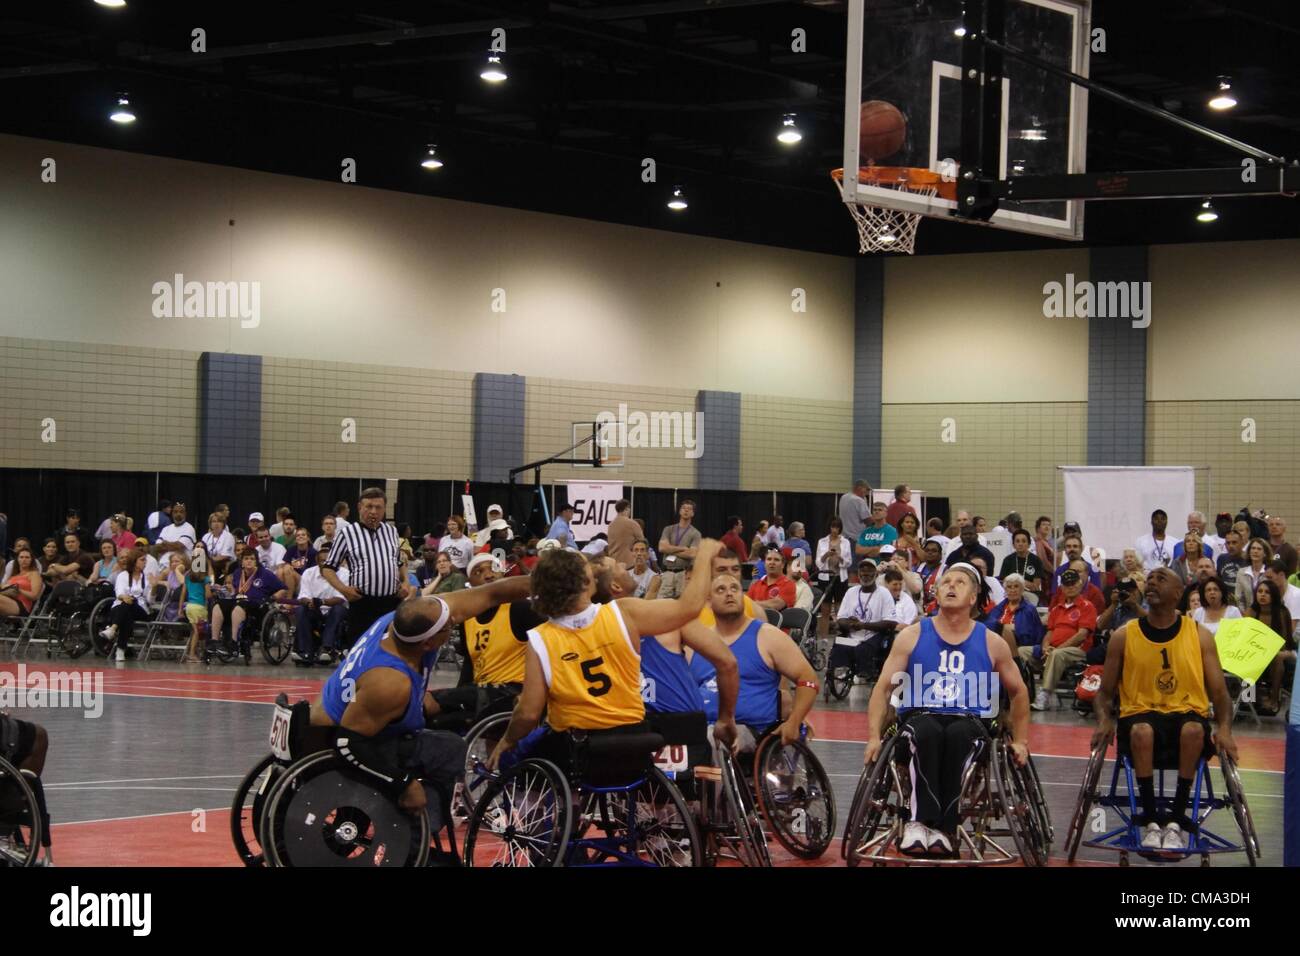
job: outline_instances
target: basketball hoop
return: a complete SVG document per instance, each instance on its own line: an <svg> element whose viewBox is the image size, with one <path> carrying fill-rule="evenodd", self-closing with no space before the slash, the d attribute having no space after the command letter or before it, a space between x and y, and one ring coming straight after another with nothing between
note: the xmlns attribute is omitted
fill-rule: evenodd
<svg viewBox="0 0 1300 956"><path fill-rule="evenodd" d="M861 253L886 252L913 253L918 227L922 214L878 206L859 201L847 204L858 230ZM956 183L944 180L940 174L924 168L867 166L860 168L858 174L859 183L876 187L904 190L929 198L938 195L950 200L956 200ZM831 174L843 196L843 169L835 169Z"/></svg>

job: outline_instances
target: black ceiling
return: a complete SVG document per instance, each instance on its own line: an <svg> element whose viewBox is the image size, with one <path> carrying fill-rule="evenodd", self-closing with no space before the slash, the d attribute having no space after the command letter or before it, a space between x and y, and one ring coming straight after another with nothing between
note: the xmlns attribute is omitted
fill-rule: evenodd
<svg viewBox="0 0 1300 956"><path fill-rule="evenodd" d="M189 2L129 0L126 9L107 9L89 0L33 0L0 8L0 131L337 181L342 157L355 157L363 185L844 255L856 253L856 236L826 173L840 164L846 5L838 0L701 0L525 2ZM1293 0L1096 0L1093 20L1107 31L1107 53L1091 57L1093 78L1289 159L1300 155L1300 4ZM1191 200L1090 203L1086 240L1099 244L1300 237L1300 203L1290 198L1221 200L1221 220L1209 227L1194 223ZM1093 96L1089 105L1089 170L1237 166L1240 156ZM932 221L922 226L920 253L1064 246L1054 241ZM478 77L493 27L506 28L508 82L492 87ZM1241 105L1229 114L1211 114L1204 102L1218 74L1231 74ZM773 136L785 111L795 111L806 138L793 150L777 144ZM128 90L140 120L123 128L106 120L117 90ZM665 209L667 194L676 182L685 186L691 209L680 215ZM417 160L431 141L448 164L434 175L419 168ZM873 6L941 5L955 0L867 0ZM658 183L641 182L641 159L657 160ZM208 53L191 54L191 30L205 29ZM807 31L807 53L790 52L791 29Z"/></svg>

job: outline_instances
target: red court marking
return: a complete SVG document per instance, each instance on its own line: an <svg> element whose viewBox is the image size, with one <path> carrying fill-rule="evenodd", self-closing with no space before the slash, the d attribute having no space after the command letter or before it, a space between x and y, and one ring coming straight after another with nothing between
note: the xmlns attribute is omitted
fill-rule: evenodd
<svg viewBox="0 0 1300 956"><path fill-rule="evenodd" d="M133 818L53 825L52 830L52 852L57 866L117 867L231 867L240 865L229 834L229 808L206 810L205 832L197 833L193 831L194 817L190 811L184 811Z"/></svg>
<svg viewBox="0 0 1300 956"><path fill-rule="evenodd" d="M132 670L101 667L71 666L62 667L52 664L25 664L26 673L86 673L102 675L104 693L108 695L193 699L253 703L273 703L280 692L288 693L291 699L317 696L322 686L322 681L268 677L260 675L174 673L149 670ZM0 666L0 670L17 673L17 664L7 663Z"/></svg>

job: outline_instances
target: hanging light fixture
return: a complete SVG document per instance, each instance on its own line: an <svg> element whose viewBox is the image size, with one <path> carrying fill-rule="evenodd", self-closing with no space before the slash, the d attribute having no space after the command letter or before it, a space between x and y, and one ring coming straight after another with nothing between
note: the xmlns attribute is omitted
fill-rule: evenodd
<svg viewBox="0 0 1300 956"><path fill-rule="evenodd" d="M436 170L442 168L444 165L443 161L436 155L436 145L429 144L425 155L420 164L425 170Z"/></svg>
<svg viewBox="0 0 1300 956"><path fill-rule="evenodd" d="M1230 78L1226 76L1220 76L1218 84L1218 91L1208 102L1208 106L1212 109L1220 111L1231 109L1236 106L1238 102L1231 92L1231 85Z"/></svg>
<svg viewBox="0 0 1300 956"><path fill-rule="evenodd" d="M795 124L795 115L792 113L786 113L783 119L782 127L777 136L778 141L786 145L792 145L801 141L803 137L801 132Z"/></svg>
<svg viewBox="0 0 1300 956"><path fill-rule="evenodd" d="M108 117L113 121L120 124L130 124L136 120L136 116L129 104L129 96L124 92L118 94L115 107Z"/></svg>
<svg viewBox="0 0 1300 956"><path fill-rule="evenodd" d="M681 186L675 186L671 197L667 204L668 208L676 212L682 211L688 208L688 204L684 196L683 191Z"/></svg>
<svg viewBox="0 0 1300 956"><path fill-rule="evenodd" d="M489 52L487 64L480 74L481 79L494 84L504 82L508 77L503 64L501 54L494 52Z"/></svg>
<svg viewBox="0 0 1300 956"><path fill-rule="evenodd" d="M1208 197L1201 205L1196 217L1197 221L1204 223L1210 223L1215 221L1219 218L1219 214L1212 204L1211 200Z"/></svg>
<svg viewBox="0 0 1300 956"><path fill-rule="evenodd" d="M109 8L122 8L126 6L126 0L94 0L95 3L101 6Z"/></svg>

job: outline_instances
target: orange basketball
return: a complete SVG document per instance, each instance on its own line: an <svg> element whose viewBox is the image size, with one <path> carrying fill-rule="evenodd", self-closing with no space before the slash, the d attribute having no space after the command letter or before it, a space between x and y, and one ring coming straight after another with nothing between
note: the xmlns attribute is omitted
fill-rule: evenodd
<svg viewBox="0 0 1300 956"><path fill-rule="evenodd" d="M897 152L902 147L906 137L907 123L901 111L891 103L878 100L863 102L860 110L859 157L860 164L865 165L875 161L885 159Z"/></svg>

